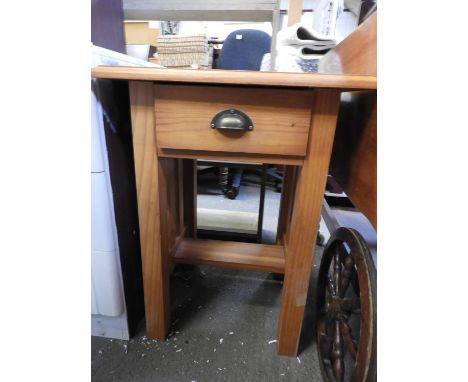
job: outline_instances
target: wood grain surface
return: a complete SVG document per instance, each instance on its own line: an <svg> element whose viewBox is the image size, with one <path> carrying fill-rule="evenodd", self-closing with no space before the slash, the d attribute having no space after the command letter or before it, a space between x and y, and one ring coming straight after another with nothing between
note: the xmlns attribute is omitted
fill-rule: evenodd
<svg viewBox="0 0 468 382"><path fill-rule="evenodd" d="M346 38L339 44L335 48L331 50L320 60L319 71L323 73L331 73L347 75L367 75L377 77L377 13L374 13Z"/></svg>
<svg viewBox="0 0 468 382"><path fill-rule="evenodd" d="M251 154L215 151L188 150L166 149L159 148L158 151L158 157L179 158L194 159L220 161L226 161L248 163L282 164L285 165L294 165L299 166L303 164L303 158L301 157L260 154Z"/></svg>
<svg viewBox="0 0 468 382"><path fill-rule="evenodd" d="M187 236L196 238L197 228L197 167L196 160L188 159L182 159L183 197L184 225L188 227Z"/></svg>
<svg viewBox="0 0 468 382"><path fill-rule="evenodd" d="M330 167L330 172L359 211L363 213L377 230L377 95L376 91L362 91L358 92L351 92L342 99Z"/></svg>
<svg viewBox="0 0 468 382"><path fill-rule="evenodd" d="M296 186L295 177L295 173L297 172L297 168L292 166L285 166L285 170L283 176L283 181L280 204L278 219L276 238L276 244L284 244L283 239L289 225L291 216L294 198L295 184Z"/></svg>
<svg viewBox="0 0 468 382"><path fill-rule="evenodd" d="M257 244L216 240L207 240L184 238L178 247L173 260L178 263L206 265L237 269L279 273L284 273L284 255L282 246L261 244Z"/></svg>
<svg viewBox="0 0 468 382"><path fill-rule="evenodd" d="M322 203L335 130L339 104L340 92L333 90L316 90L315 95L309 140L308 154L304 161L303 167L299 170L286 254L286 264L278 328L278 340L277 347L279 355L293 356L297 354L298 344L300 336L310 278L310 274Z"/></svg>
<svg viewBox="0 0 468 382"><path fill-rule="evenodd" d="M114 79L131 80L195 83L228 84L263 86L308 87L323 88L332 88L353 90L366 89L376 89L377 81L375 76L359 75L345 75L335 74L266 72L250 71L218 70L168 69L164 68L109 66L99 66L92 68L91 73L93 77Z"/></svg>
<svg viewBox="0 0 468 382"><path fill-rule="evenodd" d="M160 218L160 207L159 192L161 179L159 170L154 130L153 87L151 83L141 82L129 82L132 127L138 208L144 291L145 309L148 338L164 340L168 331L169 317L168 305L169 301L169 262L162 249Z"/></svg>
<svg viewBox="0 0 468 382"><path fill-rule="evenodd" d="M158 148L246 153L302 156L306 154L313 91L305 89L292 90L288 89L263 89L255 88L170 85L156 84L154 88L155 100L155 123ZM253 124L253 131L229 131L214 129L210 125L214 116L222 110L237 109L249 116Z"/></svg>

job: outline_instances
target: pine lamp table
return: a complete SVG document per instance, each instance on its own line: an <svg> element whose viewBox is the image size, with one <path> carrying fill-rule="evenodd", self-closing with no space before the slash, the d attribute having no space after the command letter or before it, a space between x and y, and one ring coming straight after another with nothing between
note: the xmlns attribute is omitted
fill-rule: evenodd
<svg viewBox="0 0 468 382"><path fill-rule="evenodd" d="M166 340L170 322L169 277L175 263L196 264L284 274L284 279L277 335L277 350L279 355L296 356L309 284L314 247L327 174L334 137L341 91L376 89L376 76L357 75L169 69L130 67L97 67L92 69L92 77L129 81L130 101L140 234L147 331L148 338ZM196 239L196 159L279 164L287 166L280 210L277 243L272 245Z"/></svg>

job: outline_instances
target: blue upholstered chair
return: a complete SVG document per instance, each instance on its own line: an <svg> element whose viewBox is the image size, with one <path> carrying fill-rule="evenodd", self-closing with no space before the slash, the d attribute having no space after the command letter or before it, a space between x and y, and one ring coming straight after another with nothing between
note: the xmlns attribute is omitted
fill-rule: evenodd
<svg viewBox="0 0 468 382"><path fill-rule="evenodd" d="M229 34L225 40L222 47L219 58L215 61L215 68L229 70L252 70L256 71L260 70L261 62L264 55L270 52L271 40L271 36L263 31L248 29L237 30ZM229 169L226 167L220 167L220 177L219 182L223 192L229 199L235 199L238 194L243 170L242 168L233 168L232 179L229 183Z"/></svg>
<svg viewBox="0 0 468 382"><path fill-rule="evenodd" d="M230 33L224 41L220 55L216 63L216 68L230 70L252 70L259 71L262 59L265 54L270 52L271 40L271 36L262 31L249 29L242 29Z"/></svg>

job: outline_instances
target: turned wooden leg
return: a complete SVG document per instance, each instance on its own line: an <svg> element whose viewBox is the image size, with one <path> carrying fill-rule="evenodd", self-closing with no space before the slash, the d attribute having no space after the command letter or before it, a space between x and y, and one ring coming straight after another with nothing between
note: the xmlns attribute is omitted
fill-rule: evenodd
<svg viewBox="0 0 468 382"><path fill-rule="evenodd" d="M309 284L310 274L322 203L333 142L339 105L340 92L332 89L315 90L314 101L312 107L312 115L308 144L308 152L303 165L298 172L294 203L285 251L286 263L278 329L277 343L278 355L295 356L297 352L302 323Z"/></svg>

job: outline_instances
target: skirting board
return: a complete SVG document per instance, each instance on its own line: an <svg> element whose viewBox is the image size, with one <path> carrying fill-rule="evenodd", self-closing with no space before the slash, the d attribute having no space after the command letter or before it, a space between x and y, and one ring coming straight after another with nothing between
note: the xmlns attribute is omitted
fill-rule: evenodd
<svg viewBox="0 0 468 382"><path fill-rule="evenodd" d="M91 315L91 335L109 338L125 340L129 340L129 332L127 320L126 313L125 313L117 317L110 317L99 315Z"/></svg>

